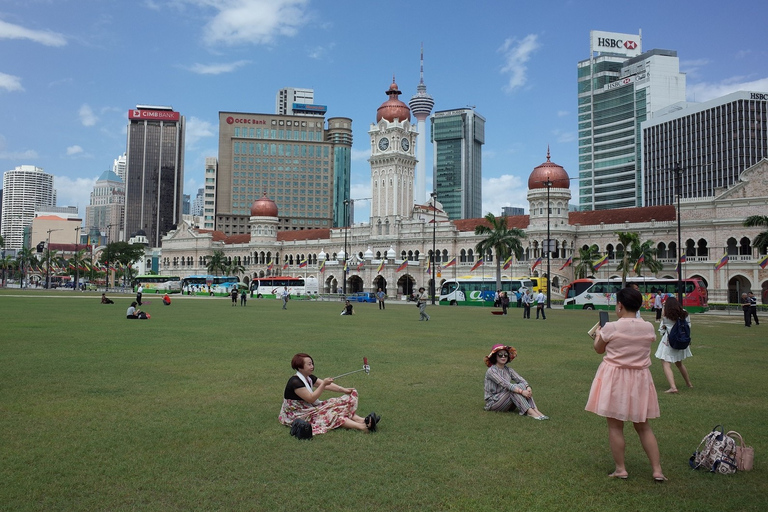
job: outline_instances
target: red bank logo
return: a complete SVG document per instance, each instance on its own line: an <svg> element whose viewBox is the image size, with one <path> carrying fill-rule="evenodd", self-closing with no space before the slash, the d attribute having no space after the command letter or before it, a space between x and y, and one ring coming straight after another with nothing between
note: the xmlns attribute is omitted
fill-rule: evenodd
<svg viewBox="0 0 768 512"><path fill-rule="evenodd" d="M626 49L633 50L637 48L637 43L634 41L627 41L623 44Z"/></svg>

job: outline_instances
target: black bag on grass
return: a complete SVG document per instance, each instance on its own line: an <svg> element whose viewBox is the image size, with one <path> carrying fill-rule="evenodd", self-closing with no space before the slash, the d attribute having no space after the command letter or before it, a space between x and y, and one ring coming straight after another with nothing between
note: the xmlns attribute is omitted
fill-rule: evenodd
<svg viewBox="0 0 768 512"><path fill-rule="evenodd" d="M298 418L292 422L290 434L298 439L307 439L311 440L313 436L311 424L305 420Z"/></svg>

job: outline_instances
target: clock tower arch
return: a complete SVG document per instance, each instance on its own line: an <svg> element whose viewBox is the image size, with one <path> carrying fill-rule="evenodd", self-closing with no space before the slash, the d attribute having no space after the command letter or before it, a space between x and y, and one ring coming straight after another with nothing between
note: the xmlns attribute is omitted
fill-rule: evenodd
<svg viewBox="0 0 768 512"><path fill-rule="evenodd" d="M394 222L398 218L403 219L410 218L413 208L415 167L417 161L414 155L415 142L418 134L416 125L410 123L410 108L397 98L401 94L394 79L386 93L390 97L377 109L377 122L371 125L369 133L371 140L371 156L369 160L371 168L371 226L378 220Z"/></svg>

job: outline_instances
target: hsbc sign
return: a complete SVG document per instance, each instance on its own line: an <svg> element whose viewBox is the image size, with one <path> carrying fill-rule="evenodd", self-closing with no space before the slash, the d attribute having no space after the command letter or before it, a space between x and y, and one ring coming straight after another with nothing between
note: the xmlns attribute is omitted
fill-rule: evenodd
<svg viewBox="0 0 768 512"><path fill-rule="evenodd" d="M629 57L636 56L642 53L641 46L641 39L640 35L627 34L596 31L590 31L591 45L591 52L607 52L621 54Z"/></svg>

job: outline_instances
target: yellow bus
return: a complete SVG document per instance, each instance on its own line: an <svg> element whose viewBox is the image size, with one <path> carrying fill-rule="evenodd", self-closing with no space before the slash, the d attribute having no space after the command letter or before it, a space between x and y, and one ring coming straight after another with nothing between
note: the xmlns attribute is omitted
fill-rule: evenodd
<svg viewBox="0 0 768 512"><path fill-rule="evenodd" d="M546 277L530 277L525 276L521 277L513 277L512 279L530 280L533 284L532 289L535 295L540 291L545 294L547 293L548 281Z"/></svg>

